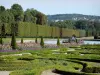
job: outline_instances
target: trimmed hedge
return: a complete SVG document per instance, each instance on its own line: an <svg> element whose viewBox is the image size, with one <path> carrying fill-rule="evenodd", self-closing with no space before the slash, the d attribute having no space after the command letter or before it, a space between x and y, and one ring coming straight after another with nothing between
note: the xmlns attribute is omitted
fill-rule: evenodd
<svg viewBox="0 0 100 75"><path fill-rule="evenodd" d="M45 26L39 25L38 26L38 36L42 36L45 37L46 35L46 30Z"/></svg>
<svg viewBox="0 0 100 75"><path fill-rule="evenodd" d="M18 36L21 37L36 37L37 35L37 26L34 24L26 22L19 22L18 27Z"/></svg>
<svg viewBox="0 0 100 75"><path fill-rule="evenodd" d="M76 30L64 28L62 28L62 32L61 34L61 30L60 32L61 28L56 27L52 27L45 25L36 25L32 23L22 22L20 22L18 26L18 31L19 35L17 36L23 37L21 36L28 37L37 37L35 36L39 37L43 36L44 37L60 37L61 35L62 34L62 37L71 37L73 34L77 36L78 37L85 36L85 31L83 30ZM25 32L22 31L26 30L25 31Z"/></svg>
<svg viewBox="0 0 100 75"><path fill-rule="evenodd" d="M5 34L10 35L11 33L11 24L5 23Z"/></svg>
<svg viewBox="0 0 100 75"><path fill-rule="evenodd" d="M92 31L88 30L87 32L86 30L86 36L93 36Z"/></svg>
<svg viewBox="0 0 100 75"><path fill-rule="evenodd" d="M79 32L78 30L68 29L63 28L62 31L62 37L71 37L74 33L75 36L80 37Z"/></svg>
<svg viewBox="0 0 100 75"><path fill-rule="evenodd" d="M86 31L84 30L79 30L79 34L81 38L82 37L86 36Z"/></svg>
<svg viewBox="0 0 100 75"><path fill-rule="evenodd" d="M19 22L18 25L18 35L16 36L21 37L42 37L40 36L47 37L71 37L73 34L77 36L77 37L81 37L86 36L86 31L84 30L76 30L64 28L52 27L45 25L38 25L28 22ZM11 35L11 24L7 24L6 22L5 27L5 31L6 29L5 34L9 35L10 33ZM0 28L0 34L1 32L1 26ZM89 37L91 34L92 33L89 33Z"/></svg>

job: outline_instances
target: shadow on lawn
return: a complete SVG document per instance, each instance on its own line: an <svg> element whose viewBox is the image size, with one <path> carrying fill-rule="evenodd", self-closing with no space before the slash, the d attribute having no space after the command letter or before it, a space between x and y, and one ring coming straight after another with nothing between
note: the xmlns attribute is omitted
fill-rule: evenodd
<svg viewBox="0 0 100 75"><path fill-rule="evenodd" d="M60 70L56 69L55 68L52 72L63 75L87 75L83 73L81 73L77 72L79 73L65 71Z"/></svg>
<svg viewBox="0 0 100 75"><path fill-rule="evenodd" d="M100 60L94 59L86 59L74 58L67 58L70 59L83 61L94 62L100 63Z"/></svg>

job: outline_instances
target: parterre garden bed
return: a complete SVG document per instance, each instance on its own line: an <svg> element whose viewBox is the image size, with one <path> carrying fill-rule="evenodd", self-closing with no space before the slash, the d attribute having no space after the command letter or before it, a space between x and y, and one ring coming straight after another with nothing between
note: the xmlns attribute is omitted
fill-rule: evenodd
<svg viewBox="0 0 100 75"><path fill-rule="evenodd" d="M28 50L13 52L1 52L0 55L0 70L3 71L7 70L8 71L13 71L9 74L12 75L41 75L41 74L44 70L51 69L56 69L52 71L56 73L58 73L64 75L68 74L69 75L97 75L97 74L99 75L100 71L100 57L99 53L100 55L99 45L85 45L83 46L73 47L69 48L65 48L61 47L58 49L53 49L37 50Z"/></svg>

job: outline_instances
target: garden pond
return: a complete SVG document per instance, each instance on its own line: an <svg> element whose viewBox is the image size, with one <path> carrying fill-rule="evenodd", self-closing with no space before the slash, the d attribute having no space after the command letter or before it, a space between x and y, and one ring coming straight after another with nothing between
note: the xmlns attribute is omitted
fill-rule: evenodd
<svg viewBox="0 0 100 75"><path fill-rule="evenodd" d="M82 44L100 44L100 41L88 40L83 40ZM44 43L47 44L56 44L57 42L57 40L55 39L53 40L45 40ZM60 42L62 45L62 42L66 39L61 39Z"/></svg>

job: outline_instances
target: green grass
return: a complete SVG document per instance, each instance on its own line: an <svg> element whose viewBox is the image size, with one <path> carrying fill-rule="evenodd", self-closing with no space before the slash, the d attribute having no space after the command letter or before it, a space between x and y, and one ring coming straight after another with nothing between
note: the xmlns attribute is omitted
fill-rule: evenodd
<svg viewBox="0 0 100 75"><path fill-rule="evenodd" d="M6 43L11 42L11 38L3 38L4 43ZM23 38L23 40L35 40L35 38ZM20 38L16 38L16 41L20 41L22 39Z"/></svg>
<svg viewBox="0 0 100 75"><path fill-rule="evenodd" d="M11 42L11 38L3 38L3 42L6 43L10 43ZM35 38L23 38L23 40L35 40ZM16 41L21 41L21 38L16 38ZM51 38L49 38L44 38L44 40L47 40ZM40 38L36 38L39 40L40 42ZM56 39L58 38L53 38Z"/></svg>

